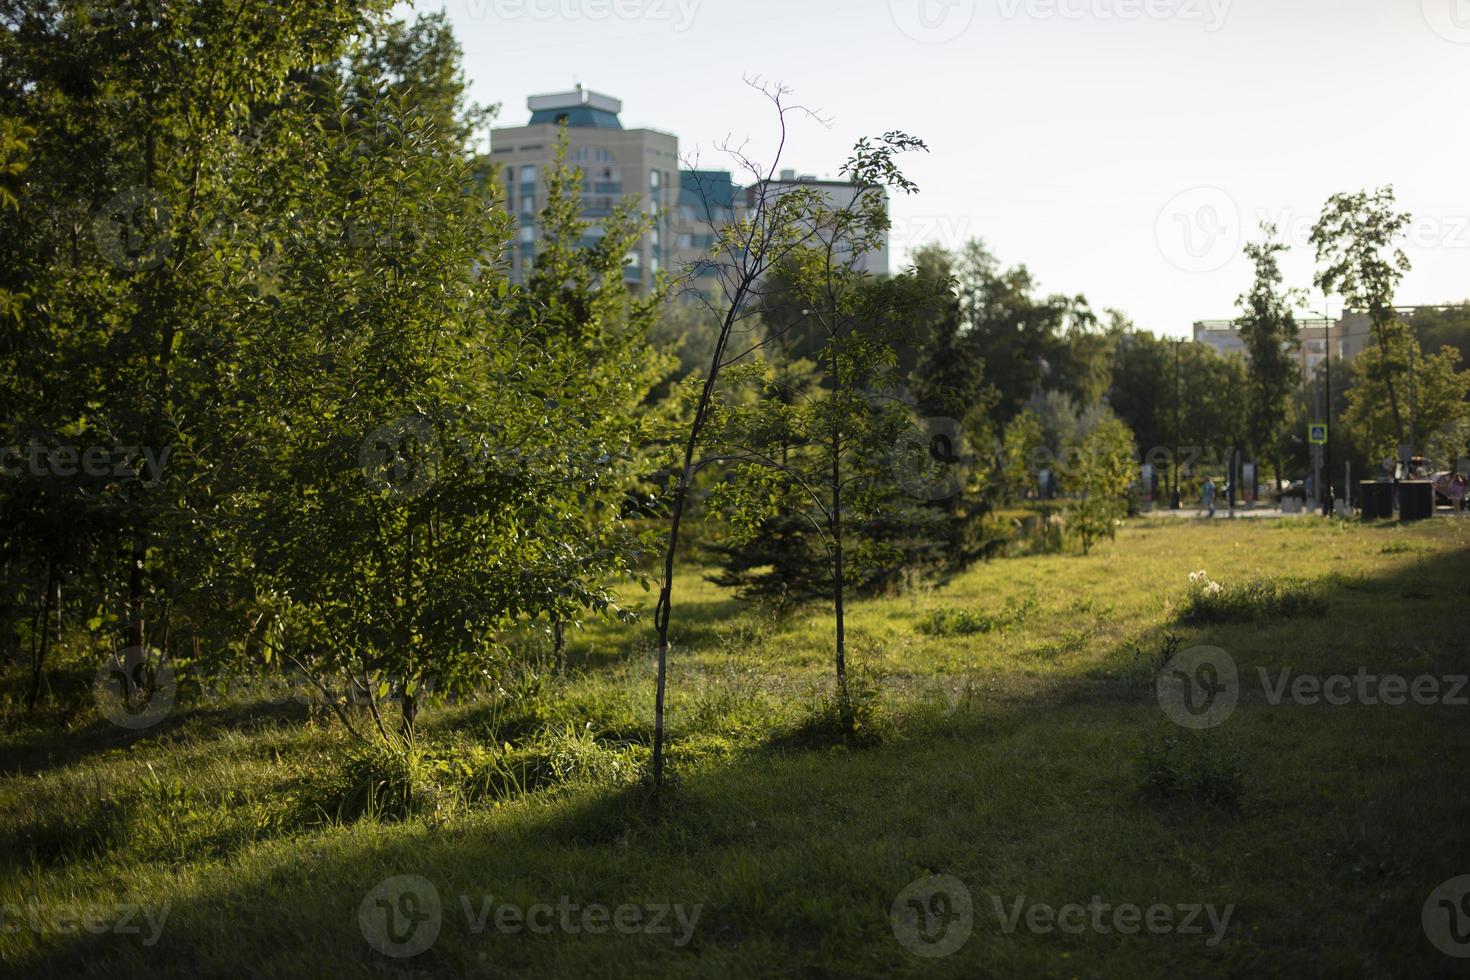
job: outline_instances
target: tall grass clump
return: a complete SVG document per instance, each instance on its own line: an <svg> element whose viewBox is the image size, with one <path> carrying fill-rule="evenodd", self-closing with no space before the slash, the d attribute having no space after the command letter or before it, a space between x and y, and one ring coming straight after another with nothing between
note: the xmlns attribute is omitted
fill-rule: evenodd
<svg viewBox="0 0 1470 980"><path fill-rule="evenodd" d="M1296 579L1279 579L1259 577L1240 583L1226 584L1210 579L1204 570L1190 574L1190 586L1178 614L1180 623L1200 625L1250 622L1325 614L1328 603L1324 591L1313 583Z"/></svg>

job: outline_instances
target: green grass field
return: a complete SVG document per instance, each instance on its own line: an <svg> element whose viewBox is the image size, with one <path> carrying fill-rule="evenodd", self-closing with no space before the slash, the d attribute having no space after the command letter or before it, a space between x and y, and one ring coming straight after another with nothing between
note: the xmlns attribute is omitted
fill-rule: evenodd
<svg viewBox="0 0 1470 980"><path fill-rule="evenodd" d="M822 734L832 695L830 617L820 608L781 619L742 605L691 571L676 590L671 698L675 787L655 804L645 788L653 693L652 628L600 624L574 636L568 677L523 674L491 703L433 707L401 780L378 778L383 759L361 758L338 724L297 704L181 703L161 725L135 733L83 713L66 732L10 720L3 741L0 961L12 976L954 976L958 977L1463 976L1468 964L1435 947L1436 887L1470 871L1470 692L1442 680L1438 703L1310 704L1310 679L1350 674L1443 679L1470 674L1470 522L1442 519L1409 528L1299 520L1132 522L1092 554L1002 559L938 587L853 605L848 623L855 677L877 745L847 748ZM1237 707L1212 729L1181 728L1162 711L1154 683L1168 654L1205 645L1224 650L1238 671ZM1307 599L1274 607L1256 591L1204 618L1188 611L1189 573L1203 569L1229 593L1255 579L1291 586ZM401 788L405 798L361 800L361 786ZM1282 672L1306 694L1271 703Z"/></svg>

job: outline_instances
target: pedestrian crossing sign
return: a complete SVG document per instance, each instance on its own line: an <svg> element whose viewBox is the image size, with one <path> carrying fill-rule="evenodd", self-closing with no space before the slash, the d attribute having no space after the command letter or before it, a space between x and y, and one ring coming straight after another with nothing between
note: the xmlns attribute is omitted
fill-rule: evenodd
<svg viewBox="0 0 1470 980"><path fill-rule="evenodd" d="M1309 426L1309 442L1313 445L1325 445L1328 441L1328 425L1320 423L1314 423Z"/></svg>

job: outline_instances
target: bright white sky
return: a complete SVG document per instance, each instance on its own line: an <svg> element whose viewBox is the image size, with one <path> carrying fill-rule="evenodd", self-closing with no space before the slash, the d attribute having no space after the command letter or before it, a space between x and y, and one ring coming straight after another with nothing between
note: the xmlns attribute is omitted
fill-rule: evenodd
<svg viewBox="0 0 1470 980"><path fill-rule="evenodd" d="M1314 262L1306 237L1328 194L1392 183L1417 222L1408 252L1415 266L1398 295L1402 304L1470 299L1470 0L420 0L418 10L448 8L464 49L475 101L502 103L501 125L523 124L527 95L569 89L577 82L624 100L624 126L669 130L704 166L725 166L716 144L731 135L763 154L772 134L772 114L742 79L749 74L788 85L800 103L820 109L832 126L803 122L792 135L786 165L803 172L833 175L856 137L899 128L927 140L932 153L905 161L922 194L894 202L894 260L928 240L954 246L978 236L1007 264L1025 263L1048 292L1084 293L1096 308L1117 307L1158 334L1186 335L1196 319L1228 318L1251 273L1237 246L1263 216L1275 219L1295 247L1285 263L1290 284L1310 288Z"/></svg>

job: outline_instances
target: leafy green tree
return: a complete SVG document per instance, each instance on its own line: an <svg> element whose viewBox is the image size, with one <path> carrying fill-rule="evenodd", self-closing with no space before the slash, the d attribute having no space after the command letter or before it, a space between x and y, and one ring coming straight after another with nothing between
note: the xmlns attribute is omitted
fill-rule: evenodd
<svg viewBox="0 0 1470 980"><path fill-rule="evenodd" d="M1401 383L1408 371L1407 349L1398 336L1408 329L1394 311L1393 301L1397 286L1412 265L1399 244L1412 216L1398 211L1392 186L1375 190L1333 195L1327 202L1311 236L1320 268L1314 282L1324 293L1340 295L1350 309L1367 311L1379 357L1369 363L1375 373L1372 381L1387 398L1398 446L1406 442L1401 402Z"/></svg>
<svg viewBox="0 0 1470 980"><path fill-rule="evenodd" d="M663 784L664 716L673 582L680 530L693 483L700 470L721 460L717 454L705 459L707 428L719 409L723 371L751 352L741 341L752 311L757 309L766 275L794 256L808 267L834 274L829 281L840 284L848 277L836 275L844 260L855 260L877 243L887 225L886 205L877 190L887 185L911 192L914 188L897 167L896 154L923 145L902 133L889 133L877 141L860 140L843 173L860 190L847 205L834 209L814 187L786 188L773 182L779 159L764 167L736 154L742 166L755 178L754 205L743 217L718 230L715 260L728 264L720 298L709 305L717 337L708 371L696 384L687 432L671 452L670 531L666 542L655 625L658 645L653 772L656 787ZM835 337L852 308L835 288L813 310L824 331ZM827 431L835 440L834 504L830 509L840 539L843 476L841 471L842 433L840 422ZM841 587L842 553L834 548L837 660L840 675L845 671ZM840 388L869 357L860 346L844 373L843 352L834 347L833 383ZM783 133L790 113L800 111L784 104L785 90L768 91ZM851 401L849 392L834 408Z"/></svg>
<svg viewBox="0 0 1470 980"><path fill-rule="evenodd" d="M1003 439L1002 486L1009 499L1023 499L1030 493L1040 494L1042 490L1038 482L1038 468L1037 461L1042 450L1046 449L1045 433L1039 415L1027 408L1014 417L1006 426Z"/></svg>
<svg viewBox="0 0 1470 980"><path fill-rule="evenodd" d="M1301 379L1296 354L1300 347L1299 328L1292 313L1293 293L1282 288L1283 279L1278 258L1288 247L1278 240L1275 225L1262 222L1263 241L1247 244L1245 251L1254 266L1255 274L1251 289L1236 300L1242 314L1235 321L1248 355L1248 401L1246 430L1250 450L1257 459L1272 456L1277 480L1281 478L1281 445L1288 401Z"/></svg>
<svg viewBox="0 0 1470 980"><path fill-rule="evenodd" d="M1450 346L1460 351L1462 355L1470 356L1470 301L1441 307L1422 307L1414 311L1408 321L1422 349L1434 351L1446 346Z"/></svg>
<svg viewBox="0 0 1470 980"><path fill-rule="evenodd" d="M83 618L95 631L125 624L117 640L129 648L168 647L177 621L204 590L183 561L217 503L204 463L211 449L201 438L217 405L215 380L234 371L225 298L261 286L262 276L245 252L221 247L222 226L252 220L271 153L247 137L257 125L289 103L300 75L341 55L349 39L382 4L333 0L312 4L85 4L39 0L0 7L7 29L0 37L0 117L28 138L25 180L16 187L17 208L0 210L5 294L19 300L17 316L4 319L4 428L24 442L33 438L62 453L97 450L112 464L99 475L40 486L56 473L24 481L3 503L49 581L57 564L99 584L80 603ZM129 461L125 446L172 456L156 475ZM47 541L54 527L76 527L78 534Z"/></svg>
<svg viewBox="0 0 1470 980"><path fill-rule="evenodd" d="M621 521L627 462L639 437L627 407L637 382L636 345L616 346L617 327L589 309L561 319L574 295L512 294L501 268L483 264L510 236L508 215L464 191L472 162L443 148L430 119L399 97L389 96L355 130L305 129L295 156L301 163L291 204L313 227L334 220L369 228L417 227L407 238L369 236L364 247L327 249L308 239L288 241L278 264L278 290L243 309L253 402L236 422L257 444L273 448L240 493L241 523L251 530L258 586L282 630L279 651L316 677L351 675L366 694L381 736L390 738L376 701L389 691L402 697L404 729L410 732L424 690L464 690L495 675L498 631L529 620L570 618L581 610L628 616L605 584L632 574L638 541ZM604 330L608 345L596 345L590 332Z"/></svg>
<svg viewBox="0 0 1470 980"><path fill-rule="evenodd" d="M1470 443L1470 371L1457 370L1462 358L1454 347L1443 347L1438 354L1424 356L1417 342L1406 330L1393 332L1389 357L1412 367L1413 384L1409 406L1416 440L1409 447L1413 455L1422 455L1446 467L1453 467ZM1353 382L1347 394L1347 410L1344 421L1373 462L1397 457L1398 431L1395 420L1388 408L1381 351L1376 346L1364 350L1352 364Z"/></svg>
<svg viewBox="0 0 1470 980"><path fill-rule="evenodd" d="M1067 464L1063 468L1063 486L1075 499L1068 509L1068 527L1080 537L1085 555L1089 553L1094 542L1104 537L1111 539L1115 535L1117 521L1127 514L1129 493L1136 476L1133 435L1112 412L1104 412L1086 431L1075 437L1068 447Z"/></svg>
<svg viewBox="0 0 1470 980"><path fill-rule="evenodd" d="M652 464L640 447L653 444L667 422L667 414L648 405L655 388L673 369L673 357L656 352L650 340L666 303L661 288L650 289L642 297L632 296L622 283L626 258L651 225L637 201L628 201L598 223L599 234L591 237L589 223L582 218L581 194L584 172L566 167L567 138L563 130L552 167L547 172L547 201L538 217L542 241L526 288L515 291L510 316L519 327L522 341L532 343L552 357L578 365L583 383L577 399L604 419L623 425L597 455L602 461L602 486L652 494L655 488L643 482ZM581 612L570 597L549 611L555 656L560 665L564 657L564 624ZM624 532L621 522L608 522L608 514L589 509L581 538L590 543L609 533L620 539Z"/></svg>

